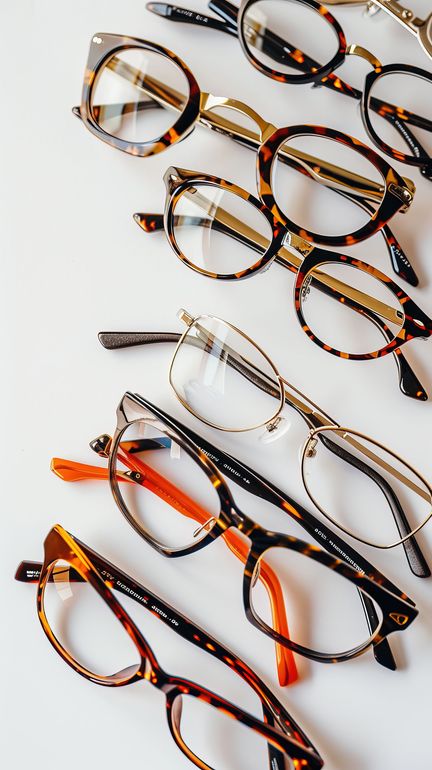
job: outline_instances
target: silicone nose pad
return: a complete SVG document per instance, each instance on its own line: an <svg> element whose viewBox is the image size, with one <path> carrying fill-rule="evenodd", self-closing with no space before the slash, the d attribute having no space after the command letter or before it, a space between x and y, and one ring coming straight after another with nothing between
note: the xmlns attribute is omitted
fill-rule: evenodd
<svg viewBox="0 0 432 770"><path fill-rule="evenodd" d="M279 417L271 423L267 425L264 432L259 437L259 441L265 444L268 444L278 439L282 436L290 429L291 425L291 421L284 417Z"/></svg>

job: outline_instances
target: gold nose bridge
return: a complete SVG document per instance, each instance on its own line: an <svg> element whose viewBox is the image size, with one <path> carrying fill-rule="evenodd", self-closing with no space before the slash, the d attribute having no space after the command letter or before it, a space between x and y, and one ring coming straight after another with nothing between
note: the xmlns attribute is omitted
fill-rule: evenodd
<svg viewBox="0 0 432 770"><path fill-rule="evenodd" d="M219 107L224 107L247 116L258 126L260 134L260 141L263 142L276 130L276 127L262 118L254 109L241 101L227 97L221 97L215 96L209 93L201 93L200 107L200 111L203 121L207 122L210 127L216 130L221 129L225 132L230 130L232 126L230 122L220 115L212 114L212 110Z"/></svg>
<svg viewBox="0 0 432 770"><path fill-rule="evenodd" d="M383 67L381 63L370 51L359 45L355 44L347 45L346 51L346 55L354 55L364 59L375 69Z"/></svg>

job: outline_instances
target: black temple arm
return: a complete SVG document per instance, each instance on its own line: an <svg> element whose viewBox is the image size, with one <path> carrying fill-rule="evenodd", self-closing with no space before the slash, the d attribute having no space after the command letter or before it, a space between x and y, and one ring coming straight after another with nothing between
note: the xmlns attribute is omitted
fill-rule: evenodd
<svg viewBox="0 0 432 770"><path fill-rule="evenodd" d="M213 18L196 12L192 10L164 3L154 2L150 2L146 4L146 9L155 14L168 19L171 21L190 24L197 26L205 27L233 35L236 35L236 31L231 24L225 21Z"/></svg>

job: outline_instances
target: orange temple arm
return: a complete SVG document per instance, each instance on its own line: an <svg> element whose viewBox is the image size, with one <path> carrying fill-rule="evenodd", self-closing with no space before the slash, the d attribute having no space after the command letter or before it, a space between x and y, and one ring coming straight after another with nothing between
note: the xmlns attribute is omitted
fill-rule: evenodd
<svg viewBox="0 0 432 770"><path fill-rule="evenodd" d="M163 476L135 456L122 452L121 457L122 462L134 471L139 471L143 478L139 483L168 503L182 514L203 525L211 518L208 512ZM259 578L266 589L270 602L273 626L278 633L289 639L289 631L282 590L276 573L262 560ZM51 464L51 470L64 481L101 480L108 480L109 476L108 469L53 457ZM280 685L285 686L292 683L298 679L298 672L292 651L275 642L278 677ZM232 531L226 531L222 536L231 552L245 564L249 550L247 545L238 534ZM138 483L119 472L118 480L127 483Z"/></svg>

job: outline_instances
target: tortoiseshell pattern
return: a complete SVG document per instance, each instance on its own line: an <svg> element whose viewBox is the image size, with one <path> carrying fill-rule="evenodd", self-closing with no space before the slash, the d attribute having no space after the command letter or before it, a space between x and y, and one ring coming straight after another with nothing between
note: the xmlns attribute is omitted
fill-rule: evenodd
<svg viewBox="0 0 432 770"><path fill-rule="evenodd" d="M337 254L333 260L330 252L325 252L318 249L306 256L297 274L294 292L295 309L302 328L309 338L325 351L341 358L353 360L368 360L382 357L391 353L401 354L400 348L410 340L430 337L432 333L432 321L401 288L382 272L368 264L349 256ZM387 345L373 352L362 354L357 354L340 351L328 345L318 338L315 333L311 331L305 320L302 309L302 290L308 277L315 268L326 263L333 263L352 266L372 276L383 283L397 298L403 309L404 316L402 325L399 331L394 334L382 320L383 331L391 338ZM338 302L344 302L344 298L332 289L329 290ZM364 310L358 306L357 312L364 314ZM419 396L422 401L423 392L419 392Z"/></svg>
<svg viewBox="0 0 432 770"><path fill-rule="evenodd" d="M265 29L260 34L260 50L281 64L289 61L290 68L297 70L296 74L285 73L268 66L256 55L248 37L249 28L247 14L258 0L242 0L239 8L227 0L209 0L208 7L221 17L222 21L165 3L148 3L147 8L154 13L170 20L215 29L238 38L243 53L255 69L270 78L282 83L293 84L313 83L315 87L323 86L360 101L362 121L369 137L379 149L394 159L412 166L418 166L423 176L432 180L432 160L408 127L408 123L432 132L432 121L414 115L403 108L370 96L372 87L380 76L387 73L404 73L427 80L432 84L432 76L430 72L411 65L393 64L384 67L369 51L358 45L348 45L345 35L340 25L327 8L314 0L289 0L291 7L286 9L289 14L296 2L321 16L330 26L337 41L337 49L331 60L325 64L321 64L270 29ZM372 65L373 71L366 76L363 92L339 78L335 72L350 54L360 55ZM390 122L413 154L405 154L385 143L375 131L370 116L371 110Z"/></svg>
<svg viewBox="0 0 432 770"><path fill-rule="evenodd" d="M401 288L383 273L368 264L341 254L310 246L313 234L295 228L295 233L305 240L298 244L290 237L290 231L280 221L283 217L275 203L270 213L272 194L268 187L262 187L262 197L267 207L240 187L224 179L211 175L176 167L169 167L164 176L166 191L164 215L137 213L133 217L145 232L154 232L163 227L172 249L182 262L199 274L218 280L230 280L245 279L267 268L274 260L296 275L294 298L295 310L301 326L310 339L323 349L345 359L368 360L393 353L397 356L400 388L404 394L417 400L427 400L426 392L400 350L401 346L412 339L430 337L432 333L432 321ZM176 206L183 193L195 184L217 187L235 194L255 207L264 215L272 230L273 240L257 262L242 271L230 274L222 274L207 270L197 265L188 258L177 243L175 235ZM302 312L300 299L302 288L310 270L317 264L335 263L351 265L374 276L377 280L383 282L396 297L404 313L403 323L396 337L380 316L371 309L361 305L335 289L316 283L317 288L362 314L378 327L383 336L384 346L374 353L354 354L348 351L337 351L319 340L306 324ZM212 226L219 227L226 235L235 238L257 250L256 245L240 231L240 225L225 226L214 216ZM293 249L300 253L299 268L289 259ZM285 258L281 258L281 249L286 241L290 246L285 252ZM265 174L271 177L271 165L265 169ZM394 200L389 200L388 206L395 206ZM276 139L278 147L284 139ZM260 173L261 183L266 178ZM281 129L285 134L290 129ZM389 192L390 198L396 198Z"/></svg>
<svg viewBox="0 0 432 770"><path fill-rule="evenodd" d="M287 757L292 761L294 767L318 770L323 764L323 760L307 736L265 684L249 666L186 617L64 530L59 524L49 532L44 544L45 555L43 564L36 562L21 562L16 573L16 579L25 582L38 582L37 601L38 616L44 631L53 647L68 665L85 678L100 685L111 687L125 686L138 681L147 681L164 693L166 698L166 713L171 733L176 744L192 763L203 770L211 770L184 742L180 728L181 699L183 695L192 696L233 718L253 730L267 741L270 770L284 770ZM53 580L54 565L60 560L70 564L68 579L72 581L87 582L90 590L95 590L120 622L138 651L140 663L109 676L97 675L85 668L64 648L51 629L44 607L44 594L47 583ZM263 711L264 721L258 719L211 691L189 680L168 674L161 666L147 640L113 593L113 589L135 600L182 637L228 666L250 686L260 699Z"/></svg>
<svg viewBox="0 0 432 770"><path fill-rule="evenodd" d="M84 78L81 105L79 109L79 114L85 126L96 136L113 147L139 157L147 157L161 152L171 145L186 137L199 115L200 103L200 89L192 73L185 63L171 51L155 43L138 38L107 33L97 33L92 39ZM116 53L132 48L139 48L166 56L181 70L186 77L189 89L187 103L172 128L155 141L137 143L123 140L104 131L96 120L92 105L92 93L101 70L106 62Z"/></svg>
<svg viewBox="0 0 432 770"><path fill-rule="evenodd" d="M377 147L395 160L410 165L419 167L423 176L432 180L432 159L420 144L417 138L413 136L407 124L411 124L432 131L432 121L422 118L400 107L394 105L382 104L376 111L384 118L392 118L392 125L397 129L413 152L412 154L403 153L392 147L383 141L375 130L370 114L370 105L373 100L371 93L372 89L380 77L393 73L400 73L411 74L423 79L428 80L431 84L431 97L432 95L432 74L412 65L394 64L395 65L376 66L373 71L367 74L365 81L365 86L361 102L361 114L364 126L367 133Z"/></svg>
<svg viewBox="0 0 432 770"><path fill-rule="evenodd" d="M375 649L384 643L389 634L408 627L417 615L417 611L409 598L390 583L386 577L369 565L366 573L348 556L345 562L318 547L289 536L266 530L242 512L235 502L226 481L207 452L191 439L192 432L180 429L180 423L139 395L126 392L117 410L117 426L113 439L103 446L102 455L109 454L109 477L114 498L120 510L134 530L157 551L167 557L176 558L196 552L223 535L231 528L238 529L251 542L245 567L243 582L243 602L246 615L250 622L269 637L291 650L317 662L333 663L347 661L362 654L371 647ZM257 573L257 566L263 554L271 547L279 547L298 552L332 570L351 582L359 589L369 617L370 635L364 644L340 654L330 654L308 648L293 641L269 626L255 614L251 599L253 580ZM122 437L129 426L138 419L147 419L154 423L154 417L162 425L157 427L196 461L212 483L219 499L220 511L217 519L201 540L186 547L172 549L161 544L132 514L125 503L119 488L117 461L118 452L122 449ZM293 507L285 502L282 507L296 519L301 521L302 515L300 506ZM133 479L137 483L143 483L145 474L137 471ZM383 619L381 624L374 608L373 601L380 607ZM134 472L140 465L134 466L129 452L127 456L128 465ZM335 546L334 553L347 552ZM393 669L394 663L382 663ZM332 532L330 540L336 540Z"/></svg>
<svg viewBox="0 0 432 770"><path fill-rule="evenodd" d="M393 487L376 467L371 467L369 454L364 453L363 459L354 456L349 442L344 446L336 445L328 435L321 432L324 426L331 431L341 427L337 421L282 375L276 365L256 342L239 328L216 316L193 316L183 309L177 314L186 327L183 334L144 332L100 332L98 336L102 345L110 350L134 346L171 342L175 347L168 373L169 382L177 398L184 408L206 425L224 432L245 432L259 428L276 429L284 407L295 411L306 425L307 435L303 448L302 461L312 436L319 435L323 445L353 469L371 479L384 495L400 536L399 543L394 542L391 547L402 544L411 572L418 577L429 577L432 573L416 538L403 504ZM253 386L275 399L274 412L266 415L266 419L257 425L250 423L240 429L229 428L225 425L208 419L205 413L197 410L184 398L172 378L172 371L176 358L185 343L207 350L206 327L208 321L213 321L243 337L246 345L255 347L259 355L264 357L273 373L272 378L256 367L247 366L244 359L232 345L226 346L221 340L220 345L227 366L239 374ZM315 497L310 495L301 460L301 477L303 485L312 503L325 515L329 522L345 533L364 544L381 547L376 542L359 537L355 532L344 527L317 504ZM398 457L410 472L414 473L428 491L432 500L432 486L407 459ZM396 458L395 452L372 437L362 435L376 446L384 448L391 457ZM73 469L62 467L62 474L73 473ZM358 432L345 427L346 431L359 437ZM77 469L76 477L84 478L85 474L80 476ZM428 522L425 518L422 527ZM94 468L90 473L94 477Z"/></svg>
<svg viewBox="0 0 432 770"><path fill-rule="evenodd" d="M277 129L246 104L237 100L225 97L218 97L201 91L191 72L181 60L167 49L139 38L101 33L92 38L84 83L81 106L74 109L74 113L81 118L85 126L96 136L116 148L136 156L145 157L158 153L189 135L197 123L224 134L241 144L258 152L258 169L267 169L272 163L270 155ZM107 133L98 123L92 107L92 92L103 67L114 54L133 47L154 52L168 58L185 74L189 87L189 96L184 106L179 103L179 94L153 78L145 84L145 91L158 109L168 105L180 112L179 116L173 127L161 137L151 142L130 142ZM375 233L398 211L405 211L412 202L415 188L411 180L404 179L382 159L360 142L337 131L320 127L308 126L306 132L328 137L351 148L369 159L382 176L384 188L381 201L381 188L369 180L363 179L366 190L353 180L353 175L345 169L337 168L336 183L342 179L348 197L367 202L370 189L374 192L373 199L378 205L371 215L369 224L352 235L328 236L314 235L315 242L337 246L355 243ZM213 109L220 106L242 113L256 124L259 132L253 132L216 114ZM268 197L271 192L267 178L258 180L260 197L265 204L263 193ZM288 163L301 173L307 173L303 165L297 163L286 153L280 157L282 162ZM317 166L325 165L325 160L317 159ZM277 210L276 204L272 199L270 208ZM318 181L328 185L328 179ZM297 226L293 231L300 232L301 228ZM134 78L141 73L133 72ZM145 108L152 104L146 101ZM133 107L139 108L138 101ZM124 106L120 106L122 115Z"/></svg>
<svg viewBox="0 0 432 770"><path fill-rule="evenodd" d="M411 193L406 191L405 180L382 158L370 148L358 140L336 130L321 126L298 125L277 129L267 140L258 153L257 182L260 198L267 206L275 217L288 229L308 241L329 246L351 246L370 237L381 229L400 209L405 199L409 202ZM338 142L358 153L372 164L379 172L384 181L385 189L382 199L372 218L358 230L345 236L328 236L305 230L289 219L276 202L272 187L272 177L274 164L277 160L278 152L284 144L299 136L322 136Z"/></svg>

